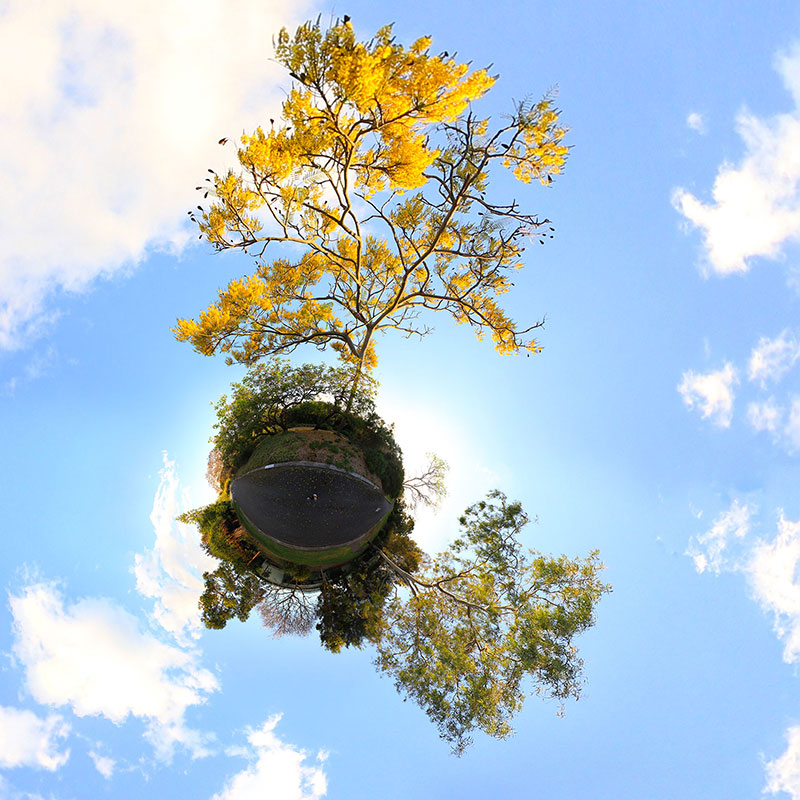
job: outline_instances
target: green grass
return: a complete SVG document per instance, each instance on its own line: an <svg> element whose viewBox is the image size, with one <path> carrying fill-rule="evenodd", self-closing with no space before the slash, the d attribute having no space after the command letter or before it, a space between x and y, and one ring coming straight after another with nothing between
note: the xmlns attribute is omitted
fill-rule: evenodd
<svg viewBox="0 0 800 800"><path fill-rule="evenodd" d="M238 470L237 476L241 475L254 469L276 463L288 462L296 460L298 451L304 443L304 438L295 431L287 431L282 433L265 438L257 447L245 465Z"/></svg>
<svg viewBox="0 0 800 800"><path fill-rule="evenodd" d="M338 467L347 471L355 471L352 460L358 457L357 449L348 444L332 441L311 440L301 432L287 431L282 433L270 436L261 441L248 460L237 472L238 477L252 470L272 464L300 460L299 452L305 444L312 452L310 459Z"/></svg>

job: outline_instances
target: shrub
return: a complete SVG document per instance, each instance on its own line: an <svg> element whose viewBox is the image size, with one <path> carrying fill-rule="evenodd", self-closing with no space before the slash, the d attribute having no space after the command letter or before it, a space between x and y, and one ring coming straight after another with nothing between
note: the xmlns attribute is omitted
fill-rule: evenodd
<svg viewBox="0 0 800 800"><path fill-rule="evenodd" d="M210 505L184 513L177 519L182 522L196 524L200 530L202 546L208 554L232 564L238 569L246 569L248 564L259 552L251 543L241 527L237 516L230 501L226 499L220 499Z"/></svg>

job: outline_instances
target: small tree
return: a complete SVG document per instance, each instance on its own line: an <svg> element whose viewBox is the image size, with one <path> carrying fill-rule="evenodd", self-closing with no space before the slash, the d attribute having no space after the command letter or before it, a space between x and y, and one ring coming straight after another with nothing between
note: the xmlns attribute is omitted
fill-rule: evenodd
<svg viewBox="0 0 800 800"><path fill-rule="evenodd" d="M272 630L272 634L276 638L288 635L295 635L306 636L310 631L316 618L315 607L315 597L298 586L292 587L279 587L263 581L262 588L262 597L257 607L264 626Z"/></svg>
<svg viewBox="0 0 800 800"><path fill-rule="evenodd" d="M459 755L471 743L470 732L477 728L499 739L512 734L510 720L524 703L523 680L530 676L537 693L561 700L580 696L582 663L572 639L593 625L596 602L611 588L598 579L602 565L594 551L585 560L543 556L531 550L526 557L517 538L528 520L519 503L509 503L501 492L491 492L487 500L470 507L460 521L464 533L449 549L412 576L383 551L378 551L411 591L407 598L398 593L385 605L383 634L377 641L377 667L394 678L398 691L419 704Z"/></svg>
<svg viewBox="0 0 800 800"><path fill-rule="evenodd" d="M367 563L359 563L349 571L332 577L323 574L323 583L317 599L316 613L317 619L316 628L319 634L321 644L329 651L337 653L344 647L360 647L365 640L374 642L380 630L384 604L396 577L387 570Z"/></svg>
<svg viewBox="0 0 800 800"><path fill-rule="evenodd" d="M263 581L250 572L239 570L233 563L223 560L215 571L203 573L205 588L199 600L202 621L208 629L223 629L229 621L235 617L241 621L246 621L253 608L259 604L264 597Z"/></svg>
<svg viewBox="0 0 800 800"><path fill-rule="evenodd" d="M469 105L490 90L496 78L444 54L431 54L431 38L423 37L407 48L394 41L391 26L382 28L370 42L357 42L349 20L323 31L318 21L300 26L293 37L281 30L275 56L295 80L283 106L282 123L242 136L238 157L241 169L210 178L211 207L196 217L202 236L219 250L239 249L252 256L257 267L253 275L230 283L197 321L180 320L174 332L204 354L227 353L229 361L249 363L311 343L320 349L330 344L352 370L353 394L363 374L375 365L374 335L389 329L424 337L430 330L418 316L424 311L447 311L459 323L468 323L480 337L488 332L501 354L541 350L530 334L542 321L521 329L500 308L497 298L511 287L511 274L522 266L523 243L551 236L549 221L521 211L516 202L495 201L488 196L490 174L496 165L508 168L524 183L536 178L547 186L562 170L569 149L561 143L566 131L549 96L536 103L520 102L499 126L474 114ZM292 258L266 259L267 250L277 243L293 244Z"/></svg>
<svg viewBox="0 0 800 800"><path fill-rule="evenodd" d="M403 485L405 501L411 509L416 509L420 504L437 509L446 493L445 477L449 467L446 461L433 453L427 453L428 464L420 475L407 479Z"/></svg>
<svg viewBox="0 0 800 800"><path fill-rule="evenodd" d="M258 555L258 551L241 525L230 501L222 496L216 502L203 507L185 512L177 518L179 522L196 524L200 532L203 549L210 555L230 563L238 570L244 570L253 560Z"/></svg>

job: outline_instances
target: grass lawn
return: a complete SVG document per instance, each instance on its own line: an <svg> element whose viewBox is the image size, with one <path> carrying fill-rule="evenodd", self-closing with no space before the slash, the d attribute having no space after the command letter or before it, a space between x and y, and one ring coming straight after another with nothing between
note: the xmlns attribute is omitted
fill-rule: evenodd
<svg viewBox="0 0 800 800"><path fill-rule="evenodd" d="M339 434L327 430L305 429L294 429L265 438L257 447L247 462L237 472L237 478L252 470L272 464L296 461L310 461L331 465L366 478L379 487L382 485L380 479L366 467L364 456L360 450Z"/></svg>

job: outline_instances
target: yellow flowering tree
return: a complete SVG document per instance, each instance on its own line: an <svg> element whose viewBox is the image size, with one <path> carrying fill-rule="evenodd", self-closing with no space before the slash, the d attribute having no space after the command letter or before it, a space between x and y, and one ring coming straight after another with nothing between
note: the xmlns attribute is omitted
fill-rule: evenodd
<svg viewBox="0 0 800 800"><path fill-rule="evenodd" d="M565 132L549 97L535 103L520 103L499 126L475 114L470 105L490 89L496 78L444 54L432 55L428 36L405 48L393 39L391 26L384 27L368 42L358 41L348 20L323 31L318 21L301 26L293 36L283 29L277 40L276 57L294 79L278 123L241 137L238 170L209 178L210 207L194 215L203 237L219 250L241 249L255 259L255 273L230 283L196 320L179 320L174 333L204 355L226 352L230 361L249 363L311 343L321 349L330 344L354 371L353 393L363 372L375 366L374 334L387 328L421 336L429 332L423 311L448 311L457 322L470 324L480 337L488 332L500 354L541 350L531 333L541 322L521 330L504 312L497 298L511 287L510 275L520 266L525 241L549 236L549 221L521 211L516 202L498 203L487 197L490 173L495 164L510 169L520 181L548 184L562 169L569 149L562 142ZM270 245L294 245L273 260Z"/></svg>

